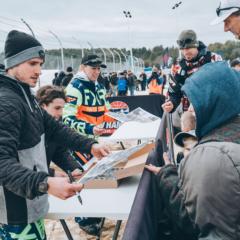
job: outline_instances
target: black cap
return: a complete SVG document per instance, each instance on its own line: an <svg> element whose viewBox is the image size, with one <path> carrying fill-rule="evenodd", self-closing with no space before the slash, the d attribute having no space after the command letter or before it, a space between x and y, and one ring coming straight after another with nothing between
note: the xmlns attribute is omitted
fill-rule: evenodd
<svg viewBox="0 0 240 240"><path fill-rule="evenodd" d="M181 147L184 147L184 141L182 141L186 138L191 137L197 139L195 132L195 130L191 130L187 132L180 132L175 136L174 140L175 144L176 144Z"/></svg>
<svg viewBox="0 0 240 240"><path fill-rule="evenodd" d="M40 42L32 36L22 32L15 30L13 30L8 33L7 38L5 44L5 51L4 49L5 57L5 68L8 69L13 67L24 62L33 58L37 58L39 57L43 59L43 61L45 57L45 53L43 48Z"/></svg>
<svg viewBox="0 0 240 240"><path fill-rule="evenodd" d="M81 64L86 65L93 67L96 67L101 66L99 67L104 68L108 67L104 64L103 64L101 59L97 55L91 54L93 55L87 55L82 58Z"/></svg>

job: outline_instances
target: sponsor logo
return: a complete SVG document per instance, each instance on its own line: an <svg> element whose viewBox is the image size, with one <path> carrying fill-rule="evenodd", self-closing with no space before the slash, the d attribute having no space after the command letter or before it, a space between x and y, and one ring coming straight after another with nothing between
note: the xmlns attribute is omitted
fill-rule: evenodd
<svg viewBox="0 0 240 240"><path fill-rule="evenodd" d="M77 100L78 98L77 97L68 95L66 98L67 103L73 104L76 105L77 104Z"/></svg>
<svg viewBox="0 0 240 240"><path fill-rule="evenodd" d="M125 102L119 101L115 101L111 103L110 102L110 107L109 111L117 113L116 112L126 113L125 114L129 113L129 107ZM120 126L120 122L113 119L113 121L111 122L105 122L103 127L105 130L103 136L108 136L112 134Z"/></svg>
<svg viewBox="0 0 240 240"><path fill-rule="evenodd" d="M115 101L111 103L110 102L110 107L109 111L114 112L121 112L126 114L129 113L129 107L125 102L119 101Z"/></svg>

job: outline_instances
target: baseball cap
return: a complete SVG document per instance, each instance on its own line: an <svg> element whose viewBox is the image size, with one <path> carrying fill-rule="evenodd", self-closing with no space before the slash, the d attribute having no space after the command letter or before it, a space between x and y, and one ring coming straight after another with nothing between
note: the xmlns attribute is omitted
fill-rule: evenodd
<svg viewBox="0 0 240 240"><path fill-rule="evenodd" d="M190 137L198 139L197 138L195 132L195 130L190 130L192 131L184 132L180 132L177 134L176 135L174 139L175 144L176 144L181 147L184 147L184 139Z"/></svg>
<svg viewBox="0 0 240 240"><path fill-rule="evenodd" d="M104 64L103 65L101 58L94 54L90 55L87 55L82 58L81 64L86 65L93 67L101 66L99 67L104 68L108 67Z"/></svg>
<svg viewBox="0 0 240 240"><path fill-rule="evenodd" d="M216 10L217 18L216 18L209 24L214 25L221 23L226 19L233 13L240 10L240 1L238 0L221 0L220 3L219 7Z"/></svg>

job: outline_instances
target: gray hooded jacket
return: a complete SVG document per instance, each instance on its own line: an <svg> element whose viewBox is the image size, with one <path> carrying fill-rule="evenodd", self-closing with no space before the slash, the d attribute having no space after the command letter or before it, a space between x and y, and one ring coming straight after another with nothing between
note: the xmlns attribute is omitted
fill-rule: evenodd
<svg viewBox="0 0 240 240"><path fill-rule="evenodd" d="M240 240L240 119L239 115L240 111L240 73L228 67L227 63L221 62L207 64L189 78L186 82L182 89L192 104L194 108L196 116L196 133L200 141L198 145L192 149L187 158L181 162L179 176L175 167L170 165L163 167L159 174L159 184L164 203L171 217L181 231L188 234L188 239L215 240Z"/></svg>

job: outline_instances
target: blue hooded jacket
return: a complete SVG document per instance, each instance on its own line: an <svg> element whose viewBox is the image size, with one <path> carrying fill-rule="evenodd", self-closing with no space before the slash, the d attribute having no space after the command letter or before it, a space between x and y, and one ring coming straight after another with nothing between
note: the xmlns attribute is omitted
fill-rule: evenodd
<svg viewBox="0 0 240 240"><path fill-rule="evenodd" d="M203 66L195 73L187 79L182 89L183 93L187 96L192 104L195 111L196 117L196 134L199 139L207 134L212 130L218 127L224 123L240 113L240 72L230 68L226 62L215 62L213 63L209 63Z"/></svg>

